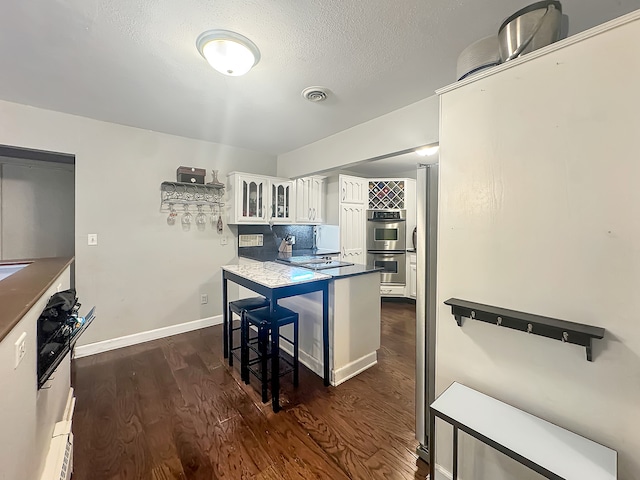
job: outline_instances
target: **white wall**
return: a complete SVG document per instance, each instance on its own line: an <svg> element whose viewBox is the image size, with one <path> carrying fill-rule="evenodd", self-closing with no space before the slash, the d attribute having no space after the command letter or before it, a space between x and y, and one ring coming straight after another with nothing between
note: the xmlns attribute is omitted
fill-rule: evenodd
<svg viewBox="0 0 640 480"><path fill-rule="evenodd" d="M432 96L420 101L295 150L278 156L277 171L279 176L290 177L297 177L338 168L342 166L428 144L438 142L439 106L438 97Z"/></svg>
<svg viewBox="0 0 640 480"><path fill-rule="evenodd" d="M65 256L74 256L74 166L50 162L25 160L0 157L0 259L39 258Z"/></svg>
<svg viewBox="0 0 640 480"><path fill-rule="evenodd" d="M69 355L65 358L47 383L47 389L37 390L37 357L36 353L37 331L37 319L59 284L62 284L60 291L70 287L70 271L68 267L0 343L0 432L0 480L35 480L39 478L48 450L55 423L61 420L68 396L70 385L70 364ZM23 332L27 332L26 343L26 355L15 370L14 368L14 344Z"/></svg>
<svg viewBox="0 0 640 480"><path fill-rule="evenodd" d="M455 380L619 451L619 479L640 480L640 330L636 314L640 309L640 214L640 164L638 157L640 55L629 55L629 47L640 42L640 19L501 72L444 94L441 101L439 238L438 243L437 394ZM605 340L594 340L594 362L587 362L582 347L470 320L459 328L444 301L452 297L598 326L606 328ZM461 479L541 478L463 434L461 449ZM450 427L438 423L437 462L451 470Z"/></svg>
<svg viewBox="0 0 640 480"><path fill-rule="evenodd" d="M218 169L221 180L232 170L275 175L276 163L275 157L248 150L128 127L6 102L0 102L0 144L67 153L76 155L76 222L75 226L76 286L83 306L98 305L98 318L78 342L85 344L221 314L221 279L219 266L233 261L236 251L231 231L224 227L230 243L221 247L218 234L211 227L202 233L194 228L189 232L182 231L180 224L170 227L166 224L166 214L160 212L160 182L175 179L176 168L182 165L206 168L209 179L213 168ZM87 247L87 233L99 234L99 246ZM209 305L200 306L200 293L209 293Z"/></svg>

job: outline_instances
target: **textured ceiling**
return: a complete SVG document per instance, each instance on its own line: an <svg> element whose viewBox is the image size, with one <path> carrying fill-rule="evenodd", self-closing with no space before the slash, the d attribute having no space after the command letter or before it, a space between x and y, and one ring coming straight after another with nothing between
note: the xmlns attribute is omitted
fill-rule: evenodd
<svg viewBox="0 0 640 480"><path fill-rule="evenodd" d="M434 90L454 81L457 56L469 43L497 31L502 19L531 2L508 0L63 0L5 1L0 19L0 95L2 99L138 127L273 153L286 152L434 94ZM198 34L213 28L231 29L252 39L263 54L260 63L244 77L225 77L212 70L194 47ZM640 0L563 0L564 11L570 16L570 34L578 32L639 8ZM322 104L311 104L300 97L301 89L311 85L322 85L331 89L332 97Z"/></svg>

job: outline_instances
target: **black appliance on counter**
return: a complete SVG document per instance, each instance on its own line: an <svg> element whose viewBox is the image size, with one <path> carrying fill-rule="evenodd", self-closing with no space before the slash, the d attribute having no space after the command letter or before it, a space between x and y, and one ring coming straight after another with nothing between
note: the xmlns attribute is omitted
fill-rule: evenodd
<svg viewBox="0 0 640 480"><path fill-rule="evenodd" d="M95 307L90 310L86 317L79 317L78 312L81 305L78 301L75 289L69 289L52 295L45 309L40 316L37 323L37 366L38 388L42 388L63 359L71 350L80 336L95 318Z"/></svg>

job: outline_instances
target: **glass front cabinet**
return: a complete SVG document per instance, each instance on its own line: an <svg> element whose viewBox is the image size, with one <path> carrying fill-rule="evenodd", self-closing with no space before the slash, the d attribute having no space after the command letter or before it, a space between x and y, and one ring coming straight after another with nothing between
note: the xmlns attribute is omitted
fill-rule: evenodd
<svg viewBox="0 0 640 480"><path fill-rule="evenodd" d="M228 177L229 197L229 215L228 224L266 224L270 221L277 223L292 223L294 218L294 201L295 197L294 182L290 180L282 180L264 176L233 172Z"/></svg>
<svg viewBox="0 0 640 480"><path fill-rule="evenodd" d="M294 201L295 197L294 192L294 181L278 181L272 180L271 185L270 210L270 219L275 223L291 223L295 217L293 212L294 208Z"/></svg>

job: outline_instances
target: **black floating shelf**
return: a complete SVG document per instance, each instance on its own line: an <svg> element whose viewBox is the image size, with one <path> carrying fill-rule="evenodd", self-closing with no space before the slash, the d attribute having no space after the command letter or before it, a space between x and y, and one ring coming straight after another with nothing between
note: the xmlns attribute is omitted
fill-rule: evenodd
<svg viewBox="0 0 640 480"><path fill-rule="evenodd" d="M452 298L443 303L450 306L458 326L462 326L462 317L506 327L549 338L560 340L564 342L584 346L586 349L586 356L588 361L593 361L592 350L592 340L604 338L605 329L603 328L546 317L463 300Z"/></svg>

